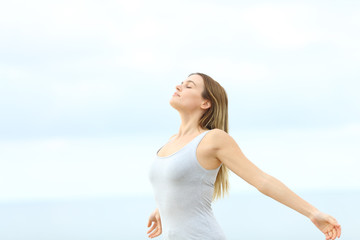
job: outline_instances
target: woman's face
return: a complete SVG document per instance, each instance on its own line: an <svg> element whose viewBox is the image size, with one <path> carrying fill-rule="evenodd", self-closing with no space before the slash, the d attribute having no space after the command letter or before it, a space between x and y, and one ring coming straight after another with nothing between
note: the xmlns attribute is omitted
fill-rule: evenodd
<svg viewBox="0 0 360 240"><path fill-rule="evenodd" d="M202 77L199 75L191 75L183 82L176 86L176 90L170 100L170 105L174 107L175 109L190 112L196 111L198 109L205 109L211 106L208 100L203 99L201 95L204 89L204 83Z"/></svg>

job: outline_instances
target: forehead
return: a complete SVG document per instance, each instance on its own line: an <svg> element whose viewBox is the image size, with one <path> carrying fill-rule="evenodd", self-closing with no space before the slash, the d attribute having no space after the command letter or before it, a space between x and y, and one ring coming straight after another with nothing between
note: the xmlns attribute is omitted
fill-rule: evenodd
<svg viewBox="0 0 360 240"><path fill-rule="evenodd" d="M199 75L192 75L188 77L184 82L191 81L193 81L196 85L197 86L202 86L203 84L203 80L201 76Z"/></svg>

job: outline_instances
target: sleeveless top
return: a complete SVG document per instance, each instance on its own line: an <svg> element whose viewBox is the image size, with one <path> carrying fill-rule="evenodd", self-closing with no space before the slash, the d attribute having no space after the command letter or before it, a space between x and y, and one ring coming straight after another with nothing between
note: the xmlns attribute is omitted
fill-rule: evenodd
<svg viewBox="0 0 360 240"><path fill-rule="evenodd" d="M165 157L161 157L157 154L164 145L156 153L148 175L154 191L155 201L160 213L162 228L163 240L226 240L225 236L220 226L214 216L211 205L216 177L221 165L217 168L212 170L208 170L202 167L198 161L196 155L196 150L198 145L209 129L197 136L181 149L174 153Z"/></svg>

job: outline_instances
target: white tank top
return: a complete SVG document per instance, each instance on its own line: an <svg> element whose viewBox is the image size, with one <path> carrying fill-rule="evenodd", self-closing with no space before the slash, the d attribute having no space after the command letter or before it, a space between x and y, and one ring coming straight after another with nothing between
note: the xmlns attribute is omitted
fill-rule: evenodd
<svg viewBox="0 0 360 240"><path fill-rule="evenodd" d="M196 150L198 145L202 139L209 130L200 134L179 150L169 156L163 157L158 156L158 153L163 146L157 151L149 172L149 178L153 188L156 204L159 210L162 224L162 230L163 240L226 240L225 236L220 226L214 217L211 205L216 177L221 165L217 169L209 170L202 167L198 161L196 155Z"/></svg>

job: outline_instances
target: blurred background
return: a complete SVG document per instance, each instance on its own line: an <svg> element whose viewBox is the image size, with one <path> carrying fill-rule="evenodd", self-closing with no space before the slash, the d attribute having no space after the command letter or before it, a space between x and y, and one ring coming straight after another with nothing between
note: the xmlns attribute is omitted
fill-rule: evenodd
<svg viewBox="0 0 360 240"><path fill-rule="evenodd" d="M360 187L360 137L360 1L341 1L205 1L201 0L165 1L160 0L110 1L21 1L1 1L0 8L0 240L41 239L51 240L76 239L147 239L147 221L150 214L156 207L148 177L148 171L156 152L179 129L180 119L178 113L168 104L176 85L185 80L190 73L201 72L211 76L225 88L229 102L229 134L235 139L246 156L261 169L277 178L317 208L334 216L343 227L343 237L347 240L359 239ZM230 196L214 203L213 208L218 220L229 240L246 239L320 239L324 236L307 218L263 195L236 175L230 173Z"/></svg>

